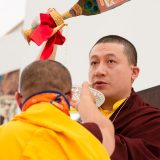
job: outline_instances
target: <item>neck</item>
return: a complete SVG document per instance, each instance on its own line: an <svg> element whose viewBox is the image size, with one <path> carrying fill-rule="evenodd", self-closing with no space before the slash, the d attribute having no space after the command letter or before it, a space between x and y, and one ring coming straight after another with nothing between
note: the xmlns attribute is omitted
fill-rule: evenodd
<svg viewBox="0 0 160 160"><path fill-rule="evenodd" d="M106 110L112 111L113 107L113 105L117 102L115 101L114 101L106 99L104 103L101 107L102 108Z"/></svg>
<svg viewBox="0 0 160 160"><path fill-rule="evenodd" d="M129 97L131 93L127 94L126 96L120 97L113 99L115 98L110 99L112 98L106 98L104 104L100 107L106 110L112 111L113 109L113 105L120 100L124 99L128 99L128 97Z"/></svg>

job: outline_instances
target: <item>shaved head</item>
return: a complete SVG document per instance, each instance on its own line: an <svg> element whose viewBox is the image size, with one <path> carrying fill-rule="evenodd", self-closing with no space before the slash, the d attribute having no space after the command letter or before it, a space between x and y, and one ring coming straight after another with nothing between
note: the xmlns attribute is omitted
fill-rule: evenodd
<svg viewBox="0 0 160 160"><path fill-rule="evenodd" d="M60 63L56 61L48 60L39 61L41 60L37 61L36 61L28 65L23 71L21 75L20 84L20 93L22 94L23 98L27 98L32 95L36 93L48 90L58 91L64 94L70 92L71 90L72 85L71 76L68 70L65 66Z"/></svg>

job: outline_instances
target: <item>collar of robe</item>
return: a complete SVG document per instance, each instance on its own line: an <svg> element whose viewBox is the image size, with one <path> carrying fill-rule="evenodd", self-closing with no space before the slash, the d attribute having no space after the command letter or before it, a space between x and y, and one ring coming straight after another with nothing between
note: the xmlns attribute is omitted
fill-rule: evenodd
<svg viewBox="0 0 160 160"><path fill-rule="evenodd" d="M35 94L31 96L25 100L21 107L23 112L24 111L26 110L33 105L39 103L47 102L51 104L55 107L57 108L68 115L69 116L70 105L68 101L65 96L61 93L56 91L42 91L44 92L40 92Z"/></svg>

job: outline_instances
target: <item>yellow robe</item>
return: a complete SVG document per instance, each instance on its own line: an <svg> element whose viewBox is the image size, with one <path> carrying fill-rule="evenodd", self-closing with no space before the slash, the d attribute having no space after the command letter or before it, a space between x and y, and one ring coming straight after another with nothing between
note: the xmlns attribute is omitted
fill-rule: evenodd
<svg viewBox="0 0 160 160"><path fill-rule="evenodd" d="M0 127L0 159L3 160L108 160L110 159L105 148L103 146L91 133L82 126L76 122L72 120L64 113L52 105L43 101L42 103L35 104L29 108L25 111L14 117L12 121Z"/></svg>

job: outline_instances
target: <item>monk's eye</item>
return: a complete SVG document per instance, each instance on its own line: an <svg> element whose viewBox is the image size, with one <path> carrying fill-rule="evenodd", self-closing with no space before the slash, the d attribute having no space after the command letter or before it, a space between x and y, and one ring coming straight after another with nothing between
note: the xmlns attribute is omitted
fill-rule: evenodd
<svg viewBox="0 0 160 160"><path fill-rule="evenodd" d="M90 64L92 66L96 65L97 64L99 63L96 61L91 61Z"/></svg>
<svg viewBox="0 0 160 160"><path fill-rule="evenodd" d="M116 63L116 61L111 59L106 62L110 64Z"/></svg>

